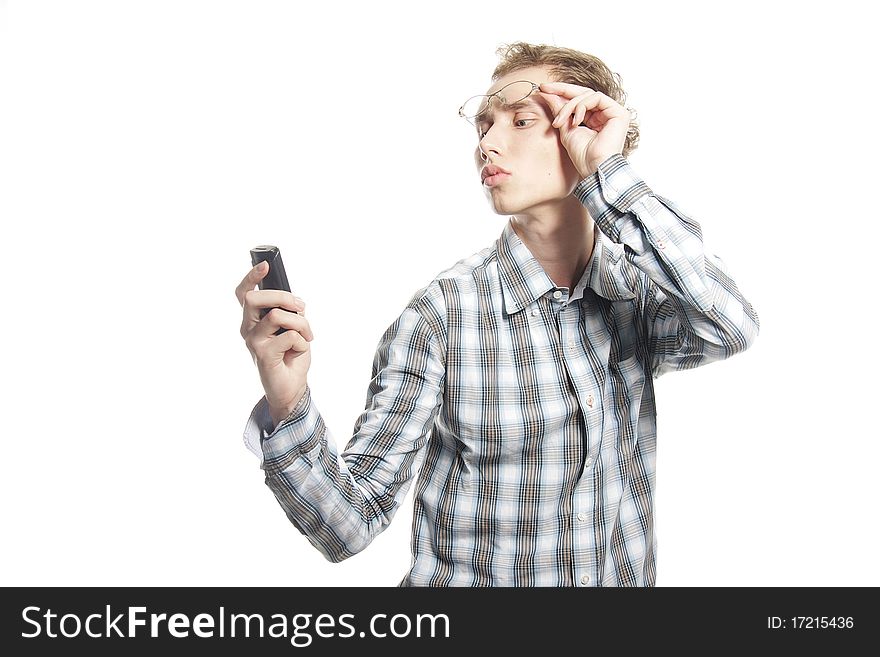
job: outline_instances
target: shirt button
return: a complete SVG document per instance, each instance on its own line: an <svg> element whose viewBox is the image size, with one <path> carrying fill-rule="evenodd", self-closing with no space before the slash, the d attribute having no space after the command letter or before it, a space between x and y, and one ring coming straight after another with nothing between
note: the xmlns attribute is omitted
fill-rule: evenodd
<svg viewBox="0 0 880 657"><path fill-rule="evenodd" d="M589 457L585 459L585 467L590 467L593 461L594 460L590 457Z"/></svg>
<svg viewBox="0 0 880 657"><path fill-rule="evenodd" d="M533 310L532 308L531 315L534 316L538 316L540 311L539 310L538 308L534 308Z"/></svg>
<svg viewBox="0 0 880 657"><path fill-rule="evenodd" d="M657 242L656 244L658 249L663 249L665 248L665 244L663 240L657 240Z"/></svg>
<svg viewBox="0 0 880 657"><path fill-rule="evenodd" d="M555 292L554 290L553 296L555 299L559 299L563 296L561 291L557 290Z"/></svg>
<svg viewBox="0 0 880 657"><path fill-rule="evenodd" d="M592 395L591 394L587 396L586 402L589 408L592 408L594 404L594 399Z"/></svg>
<svg viewBox="0 0 880 657"><path fill-rule="evenodd" d="M581 576L581 582L583 585L587 585L589 583L590 579L589 575L585 574Z"/></svg>
<svg viewBox="0 0 880 657"><path fill-rule="evenodd" d="M578 520L581 522L585 522L586 520L586 514L582 513L578 513L577 516Z"/></svg>

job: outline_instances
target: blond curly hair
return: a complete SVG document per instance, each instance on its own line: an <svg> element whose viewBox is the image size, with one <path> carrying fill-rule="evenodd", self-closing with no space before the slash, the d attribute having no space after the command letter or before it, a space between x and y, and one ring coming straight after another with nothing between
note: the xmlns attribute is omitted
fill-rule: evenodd
<svg viewBox="0 0 880 657"><path fill-rule="evenodd" d="M494 81L511 72L534 66L547 66L553 78L557 81L588 87L605 94L625 107L626 95L620 83L620 75L611 71L605 63L595 56L572 49L542 44L538 45L521 42L501 45L495 53L502 58L491 75ZM636 110L627 107L631 115L631 119L622 154L625 158L638 147L639 137L639 129Z"/></svg>

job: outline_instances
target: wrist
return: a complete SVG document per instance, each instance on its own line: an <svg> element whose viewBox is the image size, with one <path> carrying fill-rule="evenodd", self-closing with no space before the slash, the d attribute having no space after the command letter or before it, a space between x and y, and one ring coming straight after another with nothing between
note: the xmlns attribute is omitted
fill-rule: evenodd
<svg viewBox="0 0 880 657"><path fill-rule="evenodd" d="M272 409L270 406L269 413L270 417L272 421L272 427L276 428L289 416L289 412L282 410Z"/></svg>
<svg viewBox="0 0 880 657"><path fill-rule="evenodd" d="M588 178L597 172L602 164L615 155L619 155L619 153L610 153L592 159L586 163L585 171L580 172L583 178Z"/></svg>
<svg viewBox="0 0 880 657"><path fill-rule="evenodd" d="M299 411L305 397L307 384L293 396L291 401L285 403L275 404L268 402L268 411L273 423L273 426L277 428L281 424L289 420Z"/></svg>

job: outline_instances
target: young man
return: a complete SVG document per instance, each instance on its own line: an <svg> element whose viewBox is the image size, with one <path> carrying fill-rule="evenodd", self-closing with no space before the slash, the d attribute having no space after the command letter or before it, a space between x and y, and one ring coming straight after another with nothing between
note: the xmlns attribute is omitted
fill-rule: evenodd
<svg viewBox="0 0 880 657"><path fill-rule="evenodd" d="M758 317L720 261L704 252L699 224L649 188L624 159L638 141L638 130L619 100L625 97L608 68L595 57L567 49L518 43L506 49L487 93L467 101L459 112L477 127L476 169L495 213L510 216L498 242L443 272L416 294L379 342L366 407L340 456L306 384L312 333L303 314L305 304L290 293L254 289L267 270L255 267L235 290L244 312L241 333L256 362L266 394L255 406L245 432L245 441L261 459L267 483L291 521L326 558L336 563L364 549L390 522L417 472L410 569L398 586L653 586L656 578L654 516L656 434L653 377L721 360L746 349L758 335ZM280 307L259 320L260 308Z"/></svg>

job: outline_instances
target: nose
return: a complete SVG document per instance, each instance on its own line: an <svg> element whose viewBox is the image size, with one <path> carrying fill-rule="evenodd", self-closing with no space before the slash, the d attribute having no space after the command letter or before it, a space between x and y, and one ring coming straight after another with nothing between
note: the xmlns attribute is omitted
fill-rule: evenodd
<svg viewBox="0 0 880 657"><path fill-rule="evenodd" d="M491 128L489 129L479 141L478 146L480 157L483 161L488 161L490 154L498 156L499 151L494 140L490 140L488 139Z"/></svg>

